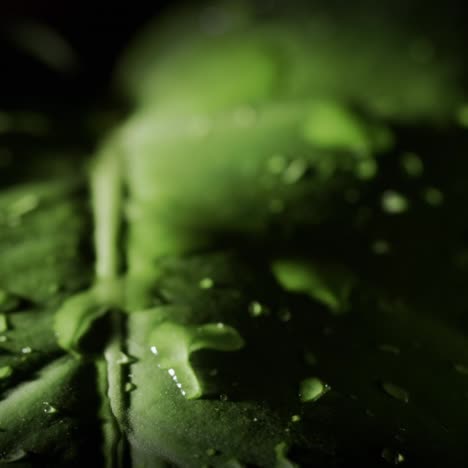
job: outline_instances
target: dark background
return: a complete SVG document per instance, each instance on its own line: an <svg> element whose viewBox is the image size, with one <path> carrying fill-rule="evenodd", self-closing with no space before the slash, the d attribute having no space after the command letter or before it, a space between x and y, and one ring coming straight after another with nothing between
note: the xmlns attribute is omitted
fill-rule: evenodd
<svg viewBox="0 0 468 468"><path fill-rule="evenodd" d="M109 81L115 61L129 40L149 19L162 14L169 7L173 7L182 2L165 0L120 2L93 2L50 0L1 0L0 5L0 108L31 107L38 103L42 106L62 105L65 99L72 105L93 105L109 99ZM412 1L373 1L365 0L345 2L338 0L319 0L314 3L325 3L327 8L337 14L346 16L357 11L370 16L382 15L390 21L402 23L438 41L445 42L447 50L463 53L468 40L467 18L463 6L465 2L456 0L442 2ZM79 66L71 73L59 74L17 48L9 39L11 31L30 19L49 26L63 37L75 51ZM292 4L290 0L255 0L289 10Z"/></svg>

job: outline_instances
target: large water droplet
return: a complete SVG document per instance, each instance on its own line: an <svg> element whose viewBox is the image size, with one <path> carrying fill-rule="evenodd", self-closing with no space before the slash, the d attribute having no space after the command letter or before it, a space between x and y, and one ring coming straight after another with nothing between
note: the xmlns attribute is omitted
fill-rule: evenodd
<svg viewBox="0 0 468 468"><path fill-rule="evenodd" d="M408 208L408 202L406 197L401 194L397 192L392 190L388 190L383 193L381 202L382 208L384 211L390 214L397 214L405 212Z"/></svg>
<svg viewBox="0 0 468 468"><path fill-rule="evenodd" d="M235 329L222 323L210 324L198 326L186 326L170 322L164 322L155 328L150 337L150 350L157 358L159 368L167 370L183 395L190 399L199 397L202 393L202 387L189 361L190 354L196 350L205 349L212 349L220 351L235 351L243 347L244 341Z"/></svg>
<svg viewBox="0 0 468 468"><path fill-rule="evenodd" d="M301 420L301 416L296 414L291 417L291 421L294 423L300 422Z"/></svg>
<svg viewBox="0 0 468 468"><path fill-rule="evenodd" d="M401 387L389 382L383 382L382 385L382 389L390 396L396 399L405 403L409 403L409 394L406 390Z"/></svg>
<svg viewBox="0 0 468 468"><path fill-rule="evenodd" d="M21 348L21 353L24 354L28 354L32 353L32 348L28 346Z"/></svg>
<svg viewBox="0 0 468 468"><path fill-rule="evenodd" d="M12 375L13 371L14 370L10 367L12 366L4 366L0 367L0 379L3 379L7 378Z"/></svg>
<svg viewBox="0 0 468 468"><path fill-rule="evenodd" d="M393 465L398 465L404 462L405 458L402 453L394 449L388 448L384 448L381 454L382 458L390 464Z"/></svg>
<svg viewBox="0 0 468 468"><path fill-rule="evenodd" d="M304 380L300 383L299 397L302 402L309 402L317 400L330 391L330 387L326 384L320 379L316 377L312 377Z"/></svg>
<svg viewBox="0 0 468 468"><path fill-rule="evenodd" d="M48 414L54 414L58 412L58 409L54 406L52 405L48 402L43 402L43 411Z"/></svg>
<svg viewBox="0 0 468 468"><path fill-rule="evenodd" d="M2 461L8 463L13 463L22 460L27 456L27 452L23 449L19 448L11 451L5 454L2 453L0 457L0 461Z"/></svg>

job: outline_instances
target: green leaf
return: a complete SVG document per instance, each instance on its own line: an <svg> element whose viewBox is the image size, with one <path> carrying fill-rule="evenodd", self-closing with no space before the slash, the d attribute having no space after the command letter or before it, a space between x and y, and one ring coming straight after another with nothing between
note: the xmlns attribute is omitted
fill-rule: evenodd
<svg viewBox="0 0 468 468"><path fill-rule="evenodd" d="M24 466L203 467L377 466L389 463L410 466L465 466L468 348L466 334L441 310L426 312L419 287L409 291L384 273L406 273L407 251L396 251L393 266L369 258L393 254L394 245L382 240L370 253L368 236L394 232L405 232L426 217L411 213L412 204L388 214L384 198L400 193L385 184L399 180L390 174L383 185L381 172L409 138L387 118L406 123L409 134L418 119L444 120L459 92L448 65L441 63L430 69L401 55L399 32L373 31L357 20L352 28L322 20L310 25L286 15L280 19L264 18L246 3L179 17L157 29L158 46L149 39L124 58L119 78L139 106L126 122L102 142L86 172L72 157L33 159L25 174L13 164L1 177L11 185L0 192L0 462ZM462 300L448 299L453 279L463 284L464 278L432 251L426 261L408 269L423 278L440 267L450 274L439 290L445 304L461 306ZM463 238L464 223L450 223L450 238ZM221 30L210 27L209 14L224 17ZM376 84L374 69L387 76ZM386 221L374 221L377 208ZM421 164L425 172L439 167ZM323 46L324 30L330 40Z"/></svg>

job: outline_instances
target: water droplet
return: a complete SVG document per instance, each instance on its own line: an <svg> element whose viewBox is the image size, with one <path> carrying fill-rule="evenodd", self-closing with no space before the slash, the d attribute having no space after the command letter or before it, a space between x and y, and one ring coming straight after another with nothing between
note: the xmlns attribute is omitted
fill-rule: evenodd
<svg viewBox="0 0 468 468"><path fill-rule="evenodd" d="M296 468L296 465L290 461L287 457L287 453L289 449L287 442L281 442L275 446L276 463L274 467L283 468ZM289 433L289 428L286 428L285 431Z"/></svg>
<svg viewBox="0 0 468 468"><path fill-rule="evenodd" d="M394 465L398 465L404 462L405 461L405 457L398 451L394 449L388 448L384 448L381 454L382 458L390 464Z"/></svg>
<svg viewBox="0 0 468 468"><path fill-rule="evenodd" d="M292 316L290 310L286 308L280 308L278 312L278 317L282 322L286 322L290 321Z"/></svg>
<svg viewBox="0 0 468 468"><path fill-rule="evenodd" d="M286 184L293 184L299 181L303 176L307 170L308 166L307 161L303 159L294 159L287 167L283 173L283 182Z"/></svg>
<svg viewBox="0 0 468 468"><path fill-rule="evenodd" d="M390 245L386 240L380 239L375 241L374 241L371 247L372 251L377 255L383 255L389 253L390 249Z"/></svg>
<svg viewBox="0 0 468 468"><path fill-rule="evenodd" d="M130 364L134 362L136 361L134 360L136 359L132 358L123 352L121 350L119 353L119 357L117 358L116 363L122 365Z"/></svg>
<svg viewBox="0 0 468 468"><path fill-rule="evenodd" d="M396 399L405 403L409 403L409 393L404 389L392 383L387 382L383 382L382 385L383 390L390 396Z"/></svg>
<svg viewBox="0 0 468 468"><path fill-rule="evenodd" d="M0 333L2 333L8 330L8 322L7 317L4 313L0 313Z"/></svg>
<svg viewBox="0 0 468 468"><path fill-rule="evenodd" d="M1 454L0 460L7 463L11 463L16 462L22 460L27 456L27 452L20 448L19 449L15 449L11 451L6 454Z"/></svg>
<svg viewBox="0 0 468 468"><path fill-rule="evenodd" d="M14 370L10 367L12 366L4 366L0 367L0 379L3 379L7 378L12 375L13 371Z"/></svg>
<svg viewBox="0 0 468 468"><path fill-rule="evenodd" d="M45 413L50 414L54 414L58 412L57 408L52 405L48 402L43 402L44 409L43 409Z"/></svg>
<svg viewBox="0 0 468 468"><path fill-rule="evenodd" d="M242 127L249 127L253 126L256 122L258 117L257 112L255 108L251 106L242 106L235 110L233 114L233 119L235 124Z"/></svg>
<svg viewBox="0 0 468 468"><path fill-rule="evenodd" d="M32 348L28 346L27 347L23 347L21 350L22 353L25 354L30 354L32 352Z"/></svg>
<svg viewBox="0 0 468 468"><path fill-rule="evenodd" d="M358 162L356 170L357 177L363 180L367 180L372 179L376 175L378 168L377 164L374 159L367 158Z"/></svg>
<svg viewBox="0 0 468 468"><path fill-rule="evenodd" d="M383 193L381 202L382 208L384 211L390 214L398 214L404 212L408 209L408 202L406 198L401 194L397 192L392 190L388 190Z"/></svg>
<svg viewBox="0 0 468 468"><path fill-rule="evenodd" d="M295 414L295 416L294 414L291 418L291 421L295 423L301 421L301 419L300 415Z"/></svg>
<svg viewBox="0 0 468 468"><path fill-rule="evenodd" d="M135 384L131 382L126 382L124 389L127 393L134 391L137 388Z"/></svg>
<svg viewBox="0 0 468 468"><path fill-rule="evenodd" d="M318 361L316 356L313 352L309 351L306 351L304 354L304 361L309 365L313 366L317 365Z"/></svg>
<svg viewBox="0 0 468 468"><path fill-rule="evenodd" d="M330 387L317 377L314 377L303 380L300 384L300 389L299 394L301 402L307 402L316 401L324 395L329 391L330 391Z"/></svg>
<svg viewBox="0 0 468 468"><path fill-rule="evenodd" d="M414 153L408 152L401 155L401 166L408 176L413 177L417 177L421 176L424 170L424 166L422 161L420 157Z"/></svg>
<svg viewBox="0 0 468 468"><path fill-rule="evenodd" d="M274 154L268 161L268 168L269 172L275 175L279 175L279 174L283 173L287 166L287 160L283 155L279 154Z"/></svg>
<svg viewBox="0 0 468 468"><path fill-rule="evenodd" d="M224 394L220 394L219 397L220 400L225 402L226 401L230 400L229 399L228 395Z"/></svg>
<svg viewBox="0 0 468 468"><path fill-rule="evenodd" d="M268 314L268 309L258 301L252 301L249 305L249 314L253 317L260 317L260 316Z"/></svg>
<svg viewBox="0 0 468 468"><path fill-rule="evenodd" d="M34 210L38 207L39 203L39 199L37 195L33 193L31 193L23 196L10 205L8 211L10 218L19 218L25 215Z"/></svg>
<svg viewBox="0 0 468 468"><path fill-rule="evenodd" d="M426 202L427 203L432 206L441 206L444 200L444 196L442 191L434 187L429 187L425 189L423 193L423 197Z"/></svg>
<svg viewBox="0 0 468 468"><path fill-rule="evenodd" d="M393 345L387 344L381 344L383 345L379 345L378 349L382 351L398 355L400 354L400 349L397 347Z"/></svg>
<svg viewBox="0 0 468 468"><path fill-rule="evenodd" d="M207 277L202 279L201 279L199 283L199 287L202 289L209 289L213 287L214 283L214 282L211 278Z"/></svg>
<svg viewBox="0 0 468 468"><path fill-rule="evenodd" d="M199 397L202 393L202 386L190 364L190 353L202 349L211 349L219 351L235 351L241 349L245 343L235 329L222 323L210 324L195 326L182 325L166 321L156 327L150 337L150 341L154 344L150 347L151 351L156 357L158 365L161 369L167 370L169 374L173 379L183 395L190 399Z"/></svg>
<svg viewBox="0 0 468 468"><path fill-rule="evenodd" d="M459 363L455 363L454 366L455 371L463 375L468 375L468 366Z"/></svg>

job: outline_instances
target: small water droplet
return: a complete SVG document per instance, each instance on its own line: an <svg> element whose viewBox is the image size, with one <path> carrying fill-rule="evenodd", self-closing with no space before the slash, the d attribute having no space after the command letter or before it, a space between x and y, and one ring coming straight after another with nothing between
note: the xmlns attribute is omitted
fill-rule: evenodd
<svg viewBox="0 0 468 468"><path fill-rule="evenodd" d="M301 416L296 414L291 417L291 421L294 423L301 421Z"/></svg>
<svg viewBox="0 0 468 468"><path fill-rule="evenodd" d="M220 394L219 397L220 400L225 402L226 401L230 400L229 399L228 395L224 394Z"/></svg>
<svg viewBox="0 0 468 468"><path fill-rule="evenodd" d="M303 159L296 159L291 161L283 173L283 182L286 184L293 184L299 181L303 176L307 170L308 166L307 161Z"/></svg>
<svg viewBox="0 0 468 468"><path fill-rule="evenodd" d="M25 354L30 354L32 352L32 348L28 346L27 347L23 347L21 350L22 353Z"/></svg>
<svg viewBox="0 0 468 468"><path fill-rule="evenodd" d="M425 189L423 193L423 197L426 202L427 203L432 206L439 206L443 204L444 198L443 192L437 188L433 187L429 187Z"/></svg>
<svg viewBox="0 0 468 468"><path fill-rule="evenodd" d="M258 301L252 301L249 305L248 311L249 310L250 315L255 318L268 314L268 309Z"/></svg>
<svg viewBox="0 0 468 468"><path fill-rule="evenodd" d="M372 179L376 175L378 168L377 164L374 159L367 158L358 162L356 170L357 177L363 180L368 180Z"/></svg>
<svg viewBox="0 0 468 468"><path fill-rule="evenodd" d="M287 166L287 160L283 155L279 154L274 154L268 161L268 168L269 172L275 175L279 175L279 174L283 173Z"/></svg>
<svg viewBox="0 0 468 468"><path fill-rule="evenodd" d="M388 448L384 448L381 454L382 458L390 464L393 465L398 465L404 462L405 458L403 454L398 451L394 449Z"/></svg>
<svg viewBox="0 0 468 468"><path fill-rule="evenodd" d="M122 365L130 364L134 362L136 361L134 360L136 359L132 358L123 352L121 350L119 353L119 357L117 358L116 363Z"/></svg>
<svg viewBox="0 0 468 468"><path fill-rule="evenodd" d="M0 333L2 333L8 330L8 322L7 317L4 313L0 313Z"/></svg>
<svg viewBox="0 0 468 468"><path fill-rule="evenodd" d="M465 365L460 363L455 363L454 366L455 371L463 375L468 375L468 366Z"/></svg>
<svg viewBox="0 0 468 468"><path fill-rule="evenodd" d="M43 410L45 413L50 414L54 414L58 412L57 408L52 405L48 402L43 402L44 409Z"/></svg>
<svg viewBox="0 0 468 468"><path fill-rule="evenodd" d="M158 355L158 350L156 346L152 346L151 345L150 350L154 355Z"/></svg>
<svg viewBox="0 0 468 468"><path fill-rule="evenodd" d="M328 392L330 388L327 384L323 383L322 380L316 377L312 377L303 380L300 384L300 389L299 394L301 402L307 402L316 401Z"/></svg>
<svg viewBox="0 0 468 468"><path fill-rule="evenodd" d="M392 190L388 190L383 193L381 202L382 208L384 211L390 214L397 214L405 212L408 208L408 202L406 197L399 193Z"/></svg>
<svg viewBox="0 0 468 468"><path fill-rule="evenodd" d="M371 250L377 255L383 255L389 253L390 249L390 245L386 240L380 239L375 241L374 241L371 247Z"/></svg>
<svg viewBox="0 0 468 468"><path fill-rule="evenodd" d="M4 366L0 367L0 379L3 379L7 378L12 375L13 371L14 370L10 367L12 366Z"/></svg>
<svg viewBox="0 0 468 468"><path fill-rule="evenodd" d="M278 317L282 322L286 322L290 321L292 316L290 310L286 308L280 308L278 312Z"/></svg>
<svg viewBox="0 0 468 468"><path fill-rule="evenodd" d="M201 279L199 283L199 287L202 289L210 289L213 287L214 283L214 282L211 278L207 277L202 279Z"/></svg>
<svg viewBox="0 0 468 468"><path fill-rule="evenodd" d="M135 384L131 382L126 382L124 389L127 393L134 391L137 388Z"/></svg>
<svg viewBox="0 0 468 468"><path fill-rule="evenodd" d="M409 394L406 390L401 387L389 382L383 382L382 385L383 390L390 396L396 399L405 403L409 403Z"/></svg>
<svg viewBox="0 0 468 468"><path fill-rule="evenodd" d="M306 351L304 354L304 361L309 365L313 366L317 365L318 361L316 356L313 352L309 351Z"/></svg>
<svg viewBox="0 0 468 468"><path fill-rule="evenodd" d="M413 177L417 177L421 176L424 170L423 162L419 156L414 153L408 152L401 155L401 164L402 168L408 176Z"/></svg>
<svg viewBox="0 0 468 468"><path fill-rule="evenodd" d="M390 353L397 355L401 354L400 353L400 349L397 347L393 345L389 344L383 344L379 345L378 349L385 352Z"/></svg>

